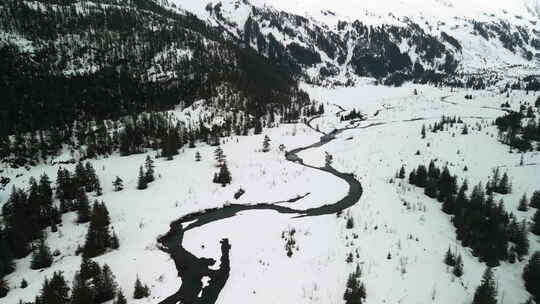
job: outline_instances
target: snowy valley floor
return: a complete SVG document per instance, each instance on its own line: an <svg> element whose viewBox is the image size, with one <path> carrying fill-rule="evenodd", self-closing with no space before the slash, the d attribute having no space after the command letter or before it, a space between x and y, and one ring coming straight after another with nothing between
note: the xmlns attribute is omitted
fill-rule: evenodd
<svg viewBox="0 0 540 304"><path fill-rule="evenodd" d="M304 86L313 98L325 102L326 114L312 121L312 125L325 133L350 124L338 120L339 106L348 110L357 109L366 114L368 119L353 129L342 132L331 144L301 152L300 156L310 165L324 166L326 151L334 156L333 166L340 171L354 173L362 184L364 192L360 201L341 216L331 215L303 218L294 218L271 211L246 211L234 217L209 224L186 233L183 246L197 256L218 259L221 254L219 240L228 238L232 246L230 276L218 299L218 303L326 303L341 303L347 278L357 264L362 265L362 279L367 289L367 303L469 303L486 266L458 243L449 216L442 212L440 203L425 196L422 191L400 181L389 182L403 164L407 171L436 158L439 164L448 163L451 173L467 179L470 186L485 181L495 166L509 173L514 191L504 197L506 208L520 219L531 219L535 209L524 212L517 211L519 197L540 189L540 152L524 153L524 166L519 166L521 154L513 153L497 140L497 130L491 121L505 113L497 108L507 99L515 110L523 100L534 103L535 97L516 90L509 98L491 91L461 91L409 85L399 88L365 85L359 87L333 89ZM125 293L131 296L136 274L151 287L152 297L141 300L129 299L129 303L156 303L175 292L181 284L172 260L156 246L158 236L168 231L170 222L188 213L233 202L245 204L285 200L310 192L308 196L292 204L294 208L303 209L337 201L347 194L348 184L329 174L287 162L277 146L284 144L287 150L317 142L322 134L302 124L285 124L265 130L262 135L224 138L222 144L233 178L232 184L224 188L212 182L215 166L212 147L201 145L194 149L186 149L171 161L156 159L156 181L145 191L136 190L138 169L147 155L107 158L93 161L104 190L103 199L111 215L112 225L120 240L120 249L96 258L98 262L110 265ZM12 289L2 303L17 303L20 299L32 301L41 287L44 278L61 269L69 280L79 266L81 257L74 255L78 245L82 245L88 224L75 225L75 213L65 214L58 233L48 232L48 243L52 250L59 249L62 254L56 257L52 266L42 271L29 270L30 257L17 261L17 271L7 277ZM528 297L520 277L526 260L514 264L502 263L495 271L500 303L523 303ZM420 137L421 126L438 122L442 115L460 116L469 127L469 135L461 135L462 124L438 133L428 132L425 140ZM58 166L41 166L29 170L8 170L14 185L26 186L29 177L44 173L55 178ZM450 245L464 257L464 276L457 280L443 262L444 254ZM295 238L298 249L288 258L282 233L293 227L296 231ZM117 175L124 180L125 191L113 192L112 182ZM267 153L260 152L264 134L272 139L272 150ZM540 240L530 233L530 253L540 249ZM0 193L0 205L9 198L11 183L7 190ZM346 230L346 217L350 214L354 219L354 228ZM238 201L232 196L241 187L247 191ZM23 277L30 285L25 289L16 288ZM196 150L201 152L202 162L194 162ZM349 252L354 252L354 263L346 263ZM474 100L465 100L464 95L472 93Z"/></svg>

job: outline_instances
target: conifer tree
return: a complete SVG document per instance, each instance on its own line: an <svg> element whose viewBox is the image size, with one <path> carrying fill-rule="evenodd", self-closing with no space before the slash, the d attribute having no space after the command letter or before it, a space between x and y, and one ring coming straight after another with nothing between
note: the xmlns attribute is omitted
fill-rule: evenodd
<svg viewBox="0 0 540 304"><path fill-rule="evenodd" d="M147 189L148 185L147 179L143 170L143 168L144 167L140 166L138 180L137 188L138 190L142 190Z"/></svg>
<svg viewBox="0 0 540 304"><path fill-rule="evenodd" d="M63 272L54 272L51 279L45 278L42 289L40 294L39 299L40 304L65 304L69 303L69 288L63 276Z"/></svg>
<svg viewBox="0 0 540 304"><path fill-rule="evenodd" d="M326 152L325 153L325 165L328 169L329 168L332 166L333 159L333 157L330 153Z"/></svg>
<svg viewBox="0 0 540 304"><path fill-rule="evenodd" d="M446 265L450 266L454 266L456 262L454 255L451 251L450 247L449 247L445 255L445 257L444 261Z"/></svg>
<svg viewBox="0 0 540 304"><path fill-rule="evenodd" d="M201 160L201 155L199 151L198 150L195 154L195 161L200 162Z"/></svg>
<svg viewBox="0 0 540 304"><path fill-rule="evenodd" d="M75 203L77 208L77 222L80 223L85 223L89 221L90 219L90 207L88 198L86 193L81 189L80 188L77 194L77 198Z"/></svg>
<svg viewBox="0 0 540 304"><path fill-rule="evenodd" d="M267 136L269 135L265 135L263 142L263 145L262 152L266 152L270 151L270 143L271 141L269 137Z"/></svg>
<svg viewBox="0 0 540 304"><path fill-rule="evenodd" d="M127 301L121 289L119 289L117 293L117 296L113 304L127 304Z"/></svg>
<svg viewBox="0 0 540 304"><path fill-rule="evenodd" d="M222 150L221 146L218 146L215 150L214 154L216 162L217 163L216 166L219 167L223 165L225 163L226 159L223 149Z"/></svg>
<svg viewBox="0 0 540 304"><path fill-rule="evenodd" d="M119 191L123 190L123 180L118 176L116 176L116 178L113 182L114 191L118 192Z"/></svg>
<svg viewBox="0 0 540 304"><path fill-rule="evenodd" d="M102 268L100 275L94 278L95 292L95 300L94 298L95 303L102 303L114 299L115 295L116 295L117 283L115 282L115 278L109 266L106 263Z"/></svg>
<svg viewBox="0 0 540 304"><path fill-rule="evenodd" d="M416 185L416 170L414 169L410 172L409 177L409 184L414 185Z"/></svg>
<svg viewBox="0 0 540 304"><path fill-rule="evenodd" d="M539 235L540 237L540 208L539 210L538 208L533 217L533 221L531 229L531 232L536 235Z"/></svg>
<svg viewBox="0 0 540 304"><path fill-rule="evenodd" d="M540 191L535 191L532 196L530 200L530 207L535 208L536 208L540 209Z"/></svg>
<svg viewBox="0 0 540 304"><path fill-rule="evenodd" d="M145 171L146 169L145 178L147 183L150 183L154 181L155 180L154 173L154 162L151 158L150 155L147 155L145 162Z"/></svg>
<svg viewBox="0 0 540 304"><path fill-rule="evenodd" d="M100 184L99 180L96 180L95 186L94 188L96 197L97 196L101 196L103 194L101 185Z"/></svg>
<svg viewBox="0 0 540 304"><path fill-rule="evenodd" d="M455 265L453 270L453 274L458 278L462 276L464 272L463 269L463 261L461 255L458 255L455 260Z"/></svg>
<svg viewBox="0 0 540 304"><path fill-rule="evenodd" d="M9 292L9 288L7 284L7 283L1 275L0 277L0 298L1 298L5 297L8 293Z"/></svg>
<svg viewBox="0 0 540 304"><path fill-rule="evenodd" d="M106 249L111 247L111 238L109 230L110 219L108 211L104 203L102 202L95 201L92 210L92 214L90 223L86 237L86 240L83 249L83 257L94 257L103 254L106 250Z"/></svg>
<svg viewBox="0 0 540 304"><path fill-rule="evenodd" d="M83 255L80 267L80 271L79 275L83 281L86 281L97 276L98 276L101 271L99 264L98 264L89 258Z"/></svg>
<svg viewBox="0 0 540 304"><path fill-rule="evenodd" d="M20 288L23 289L27 287L28 286L28 282L23 278L20 284Z"/></svg>
<svg viewBox="0 0 540 304"><path fill-rule="evenodd" d="M518 211L523 211L521 212L528 211L528 201L526 195L527 194L523 194L523 195L520 200L519 203L518 207Z"/></svg>
<svg viewBox="0 0 540 304"><path fill-rule="evenodd" d="M398 177L398 178L402 179L406 178L405 177L406 172L404 166L402 165L399 172Z"/></svg>
<svg viewBox="0 0 540 304"><path fill-rule="evenodd" d="M49 248L45 242L44 240L40 240L39 245L35 248L32 256L31 265L31 269L40 269L49 267L52 263L53 262L53 258Z"/></svg>
<svg viewBox="0 0 540 304"><path fill-rule="evenodd" d="M149 296L151 294L147 285L143 285L140 280L137 274L137 278L135 284L133 298L136 299L141 299Z"/></svg>
<svg viewBox="0 0 540 304"><path fill-rule="evenodd" d="M537 252L533 253L528 263L525 267L523 273L523 278L525 283L525 287L527 291L531 294L536 302L540 301L540 283L539 285L540 279L540 251L535 251Z"/></svg>
<svg viewBox="0 0 540 304"><path fill-rule="evenodd" d="M424 139L425 139L426 135L426 131L425 124L422 125L421 134L421 138Z"/></svg>
<svg viewBox="0 0 540 304"><path fill-rule="evenodd" d="M484 272L481 284L476 289L473 300L473 304L497 304L497 292L495 282L493 278L493 272L489 266Z"/></svg>
<svg viewBox="0 0 540 304"><path fill-rule="evenodd" d="M70 304L94 304L94 296L95 292L88 284L85 279L83 279L79 272L76 272L73 281L72 288L72 292Z"/></svg>

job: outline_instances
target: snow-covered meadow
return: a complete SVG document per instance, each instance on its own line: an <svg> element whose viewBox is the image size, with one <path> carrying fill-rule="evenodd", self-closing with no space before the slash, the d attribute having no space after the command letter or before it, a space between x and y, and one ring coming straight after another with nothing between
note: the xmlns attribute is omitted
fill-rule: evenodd
<svg viewBox="0 0 540 304"><path fill-rule="evenodd" d="M505 112L497 109L506 100L516 110L522 100L534 103L536 96L520 91L512 92L509 98L494 91L469 91L411 85L395 88L364 84L353 88L326 88L303 86L313 98L325 103L326 114L311 123L325 133L350 124L339 120L337 114L341 109L362 111L368 118L353 129L342 132L332 143L299 153L307 164L323 167L326 151L334 156L333 166L340 171L354 173L362 184L364 192L360 201L341 215L295 218L271 211L247 211L233 217L190 230L185 234L183 246L197 256L219 259L221 253L219 239L228 238L232 246L230 276L218 299L218 303L341 303L347 277L358 263L362 269L362 279L367 289L367 303L469 303L485 267L456 241L454 228L438 202L425 196L422 191L400 181L390 181L402 164L408 171L435 158L439 164L448 163L451 173L468 179L470 186L485 181L494 167L507 170L513 185L513 193L504 196L506 207L520 219L530 219L535 211L517 212L517 204L522 194L540 190L540 152L524 153L524 166L519 166L521 154L509 152L508 147L498 142L496 128L491 121ZM156 246L158 236L168 231L170 222L188 213L233 202L245 204L282 201L308 193L306 197L294 203L294 207L307 208L340 200L349 191L346 183L327 173L307 168L287 161L278 147L282 143L288 150L317 142L322 134L302 124L283 124L257 135L222 138L222 145L234 181L227 188L211 182L215 171L214 148L201 144L195 149L186 148L172 161L156 159L156 181L145 191L136 190L138 167L144 163L145 155L122 157L116 156L92 161L104 189L103 199L111 215L112 226L120 239L120 248L95 259L112 267L121 288L130 298L137 273L151 288L152 296L137 302L155 303L176 291L181 284L172 260ZM16 303L20 299L32 301L41 287L44 278L61 269L69 280L79 266L81 258L74 253L78 245L82 245L88 224L75 225L75 213L67 213L57 233L48 232L48 246L61 252L50 268L40 271L29 269L30 257L17 261L17 272L6 277L12 289L2 303ZM528 297L521 278L524 261L514 264L502 263L495 271L501 303L523 303ZM54 180L59 165L43 165L31 169L5 170L14 181L0 195L0 205L8 199L11 185L25 186L30 176L36 177L45 172ZM462 125L437 133L428 132L425 140L420 137L421 126L438 122L442 115L461 117L469 127L469 135L460 135ZM449 246L461 253L464 259L464 277L457 279L442 261ZM291 228L296 229L295 238L298 249L288 258L282 233ZM125 190L113 192L112 182L117 175L124 180ZM261 152L264 134L271 138L271 152ZM539 239L530 234L531 253L540 249ZM238 201L232 197L240 187L247 191ZM346 229L347 216L354 217L354 228ZM25 289L17 288L23 277L30 285ZM195 151L201 152L202 162L195 162ZM346 263L348 253L353 253L354 263ZM473 100L465 100L465 94L473 94Z"/></svg>

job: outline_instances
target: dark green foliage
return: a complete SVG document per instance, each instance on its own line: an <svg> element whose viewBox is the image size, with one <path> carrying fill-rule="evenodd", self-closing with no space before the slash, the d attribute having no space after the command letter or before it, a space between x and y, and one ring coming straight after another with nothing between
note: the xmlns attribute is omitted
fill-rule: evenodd
<svg viewBox="0 0 540 304"><path fill-rule="evenodd" d="M267 136L269 135L265 135L263 142L263 145L262 152L266 152L270 151L270 143L271 141L269 137Z"/></svg>
<svg viewBox="0 0 540 304"><path fill-rule="evenodd" d="M109 266L106 263L102 268L102 269L99 275L95 277L93 281L95 293L94 299L94 303L102 303L114 299L115 295L116 295L117 283L115 282L115 278Z"/></svg>
<svg viewBox="0 0 540 304"><path fill-rule="evenodd" d="M221 184L224 188L226 185L231 183L232 179L231 175L226 163L223 163L220 167L220 171L214 175L213 182L216 183Z"/></svg>
<svg viewBox="0 0 540 304"><path fill-rule="evenodd" d="M540 301L540 251L536 251L531 257L528 263L525 267L523 273L523 278L525 283L525 287L527 290L533 297L536 302Z"/></svg>
<svg viewBox="0 0 540 304"><path fill-rule="evenodd" d="M473 300L472 304L497 304L497 293L496 284L494 280L492 270L489 266L484 272L481 284L476 289Z"/></svg>
<svg viewBox="0 0 540 304"><path fill-rule="evenodd" d="M367 297L366 290L364 284L360 282L361 272L359 265L357 265L356 270L349 275L345 292L343 298L346 304L362 304Z"/></svg>
<svg viewBox="0 0 540 304"><path fill-rule="evenodd" d="M540 209L540 190L533 192L533 195L531 196L530 203L530 207L535 208L536 208Z"/></svg>
<svg viewBox="0 0 540 304"><path fill-rule="evenodd" d="M524 193L519 202L518 208L518 211L523 211L521 212L528 211L528 206L529 208L527 197Z"/></svg>
<svg viewBox="0 0 540 304"><path fill-rule="evenodd" d="M63 276L63 272L54 272L51 279L45 278L41 292L39 296L39 304L65 304L69 303L69 288Z"/></svg>
<svg viewBox="0 0 540 304"><path fill-rule="evenodd" d="M116 178L113 182L114 191L118 192L119 191L123 190L124 186L123 185L123 180L118 176L116 176Z"/></svg>
<svg viewBox="0 0 540 304"><path fill-rule="evenodd" d="M398 178L403 179L405 178L405 174L406 174L404 166L403 165L400 169L398 176Z"/></svg>
<svg viewBox="0 0 540 304"><path fill-rule="evenodd" d="M103 254L109 248L111 248L111 236L109 230L110 219L108 211L104 203L102 202L95 201L92 210L91 220L86 237L86 240L83 249L83 257L91 258Z"/></svg>
<svg viewBox="0 0 540 304"><path fill-rule="evenodd" d="M201 155L199 151L197 151L195 155L195 161L200 162L201 160Z"/></svg>
<svg viewBox="0 0 540 304"><path fill-rule="evenodd" d="M468 186L466 180L457 192L457 177L451 175L448 168L444 167L442 171L431 161L428 169L421 165L409 175L409 181L419 186L423 183L425 194L442 202L442 209L445 213L453 215L452 222L456 228L457 239L461 241L462 245L473 249L473 253L491 266L495 266L502 260L508 258L508 243L511 238L511 230L509 226L509 217L501 202L498 206L491 195L486 198L482 185L475 186L469 199L467 195ZM508 177L504 178L505 182L498 180L498 170L493 175L497 176L494 180L490 181L488 189L494 184L498 190L507 186L501 185L507 183ZM523 250L519 250L521 256ZM521 241L522 238L515 237Z"/></svg>
<svg viewBox="0 0 540 304"><path fill-rule="evenodd" d="M79 272L76 272L73 280L72 289L71 299L70 304L95 304L94 300L95 292L94 290L88 283L80 274Z"/></svg>
<svg viewBox="0 0 540 304"><path fill-rule="evenodd" d="M23 278L20 284L20 288L24 289L25 288L28 286L28 282Z"/></svg>
<svg viewBox="0 0 540 304"><path fill-rule="evenodd" d="M120 288L117 292L117 296L113 304L127 304L127 301L121 289Z"/></svg>
<svg viewBox="0 0 540 304"><path fill-rule="evenodd" d="M535 213L533 217L533 223L531 228L531 232L536 235L539 235L540 237L540 209L538 209Z"/></svg>
<svg viewBox="0 0 540 304"><path fill-rule="evenodd" d="M154 181L155 180L154 173L154 162L150 156L148 154L145 161L145 177L146 183L150 183Z"/></svg>
<svg viewBox="0 0 540 304"><path fill-rule="evenodd" d="M138 182L137 187L138 190L142 190L147 189L148 185L147 179L144 172L143 167L144 166L140 166L138 178Z"/></svg>
<svg viewBox="0 0 540 304"><path fill-rule="evenodd" d="M150 291L147 285L145 284L143 285L140 280L138 276L137 277L135 284L133 296L134 299L141 299L149 296L150 295Z"/></svg>
<svg viewBox="0 0 540 304"><path fill-rule="evenodd" d="M449 247L445 255L444 261L446 265L451 266L455 266L456 262L455 256L454 255L451 251L450 247Z"/></svg>
<svg viewBox="0 0 540 304"><path fill-rule="evenodd" d="M9 288L6 281L5 281L3 277L0 277L0 298L2 298L6 296L9 291Z"/></svg>
<svg viewBox="0 0 540 304"><path fill-rule="evenodd" d="M32 257L31 264L31 269L40 269L49 267L52 263L53 262L53 258L49 248L45 242L45 241L41 240L38 245L34 250Z"/></svg>
<svg viewBox="0 0 540 304"><path fill-rule="evenodd" d="M78 192L77 197L75 203L77 210L77 222L80 223L85 223L90 221L90 204L86 193L80 189Z"/></svg>
<svg viewBox="0 0 540 304"><path fill-rule="evenodd" d="M455 276L459 278L460 277L464 274L463 265L463 261L461 255L458 255L455 260L455 264L454 268L452 272Z"/></svg>

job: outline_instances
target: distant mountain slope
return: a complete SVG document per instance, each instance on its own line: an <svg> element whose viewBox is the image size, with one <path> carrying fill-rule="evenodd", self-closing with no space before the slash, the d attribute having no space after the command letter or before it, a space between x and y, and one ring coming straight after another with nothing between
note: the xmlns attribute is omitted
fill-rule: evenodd
<svg viewBox="0 0 540 304"><path fill-rule="evenodd" d="M380 54L371 54L373 58L380 56L387 60L386 48L382 44L392 43L412 60L407 69L412 72L417 60L425 70L447 73L457 61L456 72L475 73L489 71L507 71L512 68L527 73L538 67L540 60L540 25L538 21L539 2L535 0L525 0L496 2L484 0L417 0L409 1L371 0L361 1L339 0L330 2L319 0L294 0L290 1L278 0L229 0L206 3L198 1L174 1L177 5L193 12L212 23L221 25L238 36L244 36L252 31L254 20L266 40L275 40L284 48L292 49L291 56L301 46L315 54L308 63L315 65L321 56L321 64L310 74L318 76L338 74L343 76L347 71L362 76L377 76L365 71L371 69L365 61L359 60L360 49L372 49ZM337 51L337 59L320 47L323 40ZM380 34L387 37L381 39L387 42L381 44ZM248 20L250 28L245 28ZM372 37L371 32L379 33ZM393 73L390 67L386 72ZM271 33L274 38L267 38ZM304 50L303 54L310 55Z"/></svg>

